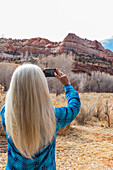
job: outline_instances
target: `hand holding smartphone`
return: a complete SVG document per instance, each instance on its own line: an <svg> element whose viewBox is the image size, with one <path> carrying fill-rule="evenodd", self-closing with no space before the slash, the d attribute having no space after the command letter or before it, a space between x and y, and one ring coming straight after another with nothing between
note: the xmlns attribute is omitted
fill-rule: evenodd
<svg viewBox="0 0 113 170"><path fill-rule="evenodd" d="M54 72L56 72L56 69L46 69L43 71L45 75L45 77L55 77Z"/></svg>
<svg viewBox="0 0 113 170"><path fill-rule="evenodd" d="M57 68L56 69L55 76L60 82L63 86L68 85L66 84L70 84L70 83L67 76ZM57 73L57 74L56 75L56 73Z"/></svg>
<svg viewBox="0 0 113 170"><path fill-rule="evenodd" d="M68 85L66 84L70 84L70 83L67 76L57 68L53 69L43 69L45 68L42 69L46 77L55 77L60 81L63 86Z"/></svg>

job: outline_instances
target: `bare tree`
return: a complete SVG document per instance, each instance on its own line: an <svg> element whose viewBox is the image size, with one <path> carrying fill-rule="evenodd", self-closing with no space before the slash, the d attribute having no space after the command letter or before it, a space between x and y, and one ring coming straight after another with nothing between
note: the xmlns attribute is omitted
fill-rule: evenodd
<svg viewBox="0 0 113 170"><path fill-rule="evenodd" d="M91 73L90 77L88 74L84 73L82 73L76 74L75 80L77 83L78 88L79 92L113 92L113 76L110 75L103 72L102 73L98 71L96 72L91 72Z"/></svg>
<svg viewBox="0 0 113 170"><path fill-rule="evenodd" d="M11 77L13 73L17 66L18 65L5 63L0 63L0 83L4 88L4 89L6 92L8 88L10 83Z"/></svg>
<svg viewBox="0 0 113 170"><path fill-rule="evenodd" d="M53 55L51 55L47 57L46 56L44 57L45 56L40 56L40 62L38 62L38 64L40 67L53 68L57 68L61 70L63 72L68 76L70 81L71 81L71 83L75 81L74 78L75 80L75 74L70 70L72 70L72 66L73 62L72 56L65 54L61 54L60 56L60 54L55 56ZM50 91L51 92L55 92L57 95L63 92L63 88L61 84L60 85L59 81L54 78L47 78Z"/></svg>

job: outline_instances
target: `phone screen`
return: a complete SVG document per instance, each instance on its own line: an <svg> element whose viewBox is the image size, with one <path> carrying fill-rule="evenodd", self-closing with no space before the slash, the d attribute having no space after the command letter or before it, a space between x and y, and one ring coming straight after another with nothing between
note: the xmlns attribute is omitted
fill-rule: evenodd
<svg viewBox="0 0 113 170"><path fill-rule="evenodd" d="M46 77L55 77L54 72L56 72L56 69L47 69L43 71Z"/></svg>

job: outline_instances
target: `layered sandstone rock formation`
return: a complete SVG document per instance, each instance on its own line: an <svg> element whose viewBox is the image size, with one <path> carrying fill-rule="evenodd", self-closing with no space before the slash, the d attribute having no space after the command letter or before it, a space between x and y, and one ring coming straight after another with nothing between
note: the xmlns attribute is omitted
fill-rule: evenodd
<svg viewBox="0 0 113 170"><path fill-rule="evenodd" d="M61 43L56 42L52 42L47 39L41 38L35 38L19 40L5 39L1 38L0 41L0 52L14 52L14 54L23 52L27 51L33 53L41 54L45 54L47 55L51 53L62 53L66 52L67 53L73 50L75 52L80 53L78 54L90 55L90 56L94 55L98 57L102 57L112 59L113 57L113 52L112 52L109 50L105 50L103 46L97 41L92 41L85 39L83 39L75 35L76 34L69 33L64 39Z"/></svg>
<svg viewBox="0 0 113 170"><path fill-rule="evenodd" d="M58 54L69 54L71 53L75 61L74 65L75 65L73 72L88 72L88 70L95 71L100 70L98 71L103 71L107 73L113 74L113 68L112 70L113 60L113 52L109 50L104 48L97 40L93 41L85 39L83 39L74 34L70 33L64 38L65 39L61 42L52 42L47 39L43 38L39 38L23 39L14 39L16 40L1 38L0 41L0 61L2 61L2 57L4 56L8 60L6 61L11 61L11 57L13 58L16 56L23 58L25 56L29 57L30 56L38 57L39 53L47 56L51 54L55 55Z"/></svg>
<svg viewBox="0 0 113 170"><path fill-rule="evenodd" d="M23 53L27 51L32 53L39 54L45 54L47 55L51 53L54 53L54 49L56 49L59 45L60 44L56 42L52 42L46 39L42 38L31 38L33 39L28 39L18 40L14 39L16 40L8 39L0 39L0 52L5 52L10 54L14 54L14 55Z"/></svg>
<svg viewBox="0 0 113 170"><path fill-rule="evenodd" d="M73 67L72 71L76 73L86 73L90 76L92 71L98 71L103 72L107 74L108 73L111 75L113 75L113 67L107 66L98 65L94 64L87 63L77 62L73 62Z"/></svg>
<svg viewBox="0 0 113 170"><path fill-rule="evenodd" d="M105 50L103 46L97 41L95 40L96 41L92 41L85 39L83 39L79 37L74 34L69 33L59 46L59 48L55 51L58 52L62 53L65 52L70 52L68 51L72 50L80 54L88 55L92 56L103 57L107 59L113 59L113 52L109 50Z"/></svg>

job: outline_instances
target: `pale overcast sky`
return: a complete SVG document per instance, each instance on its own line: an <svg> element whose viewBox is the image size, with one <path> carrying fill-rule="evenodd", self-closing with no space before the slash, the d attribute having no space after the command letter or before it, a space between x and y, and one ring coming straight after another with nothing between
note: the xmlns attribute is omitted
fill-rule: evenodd
<svg viewBox="0 0 113 170"><path fill-rule="evenodd" d="M103 40L112 36L113 36L113 19L112 21L113 13L113 0L0 0L0 37L4 36L6 38L30 38L39 37L46 38L52 41L62 41L68 33L74 33L82 38L86 38L92 40Z"/></svg>

